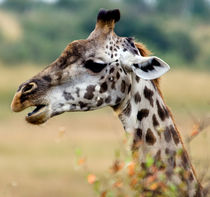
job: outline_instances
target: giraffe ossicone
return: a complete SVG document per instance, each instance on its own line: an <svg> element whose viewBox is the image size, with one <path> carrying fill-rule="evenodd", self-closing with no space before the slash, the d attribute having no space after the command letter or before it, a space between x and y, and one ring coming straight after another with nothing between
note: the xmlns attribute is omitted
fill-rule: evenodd
<svg viewBox="0 0 210 197"><path fill-rule="evenodd" d="M163 99L157 79L169 70L169 65L159 58L154 56L148 56L149 52L144 45L136 42L131 38L117 36L114 32L115 23L120 20L120 14L119 10L105 10L103 9L99 11L96 25L94 30L87 39L74 41L68 45L60 56L51 64L39 73L19 86L11 105L12 111L19 112L31 106L35 107L34 111L30 113L26 116L26 120L30 123L35 124L42 124L52 117L68 111L87 111L96 109L107 106L111 106L117 113L125 129L133 134L133 141L132 150L138 152L139 156L139 163L144 167L146 155L150 155L164 164L159 169L158 173L164 173L167 177L167 181L176 184L185 183L184 193L188 196L202 196L201 187L197 179L182 142L172 116ZM176 167L183 169L187 173L178 175L173 173ZM178 154L179 150L183 150L181 155Z"/></svg>

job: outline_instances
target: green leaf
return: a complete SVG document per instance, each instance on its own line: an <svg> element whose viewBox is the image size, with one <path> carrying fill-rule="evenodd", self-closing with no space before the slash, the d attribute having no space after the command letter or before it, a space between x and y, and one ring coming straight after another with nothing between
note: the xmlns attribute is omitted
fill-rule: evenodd
<svg viewBox="0 0 210 197"><path fill-rule="evenodd" d="M165 181L166 179L166 178L165 174L162 174L162 172L159 176L160 181Z"/></svg>
<svg viewBox="0 0 210 197"><path fill-rule="evenodd" d="M115 158L120 158L120 150L118 149L116 150L115 151Z"/></svg>
<svg viewBox="0 0 210 197"><path fill-rule="evenodd" d="M154 163L154 159L149 155L147 155L146 160L146 164L147 168L151 167Z"/></svg>
<svg viewBox="0 0 210 197"><path fill-rule="evenodd" d="M180 156L182 155L183 151L183 149L181 148L177 150L177 155Z"/></svg>
<svg viewBox="0 0 210 197"><path fill-rule="evenodd" d="M108 191L107 195L105 196L110 197L114 197L114 193L112 191Z"/></svg>
<svg viewBox="0 0 210 197"><path fill-rule="evenodd" d="M169 183L169 187L172 192L176 192L177 189L175 185L171 183Z"/></svg>
<svg viewBox="0 0 210 197"><path fill-rule="evenodd" d="M75 155L79 157L82 155L82 150L80 148L76 148L75 151Z"/></svg>
<svg viewBox="0 0 210 197"><path fill-rule="evenodd" d="M93 185L94 191L98 194L100 194L100 181L96 180L98 181L95 181Z"/></svg>
<svg viewBox="0 0 210 197"><path fill-rule="evenodd" d="M179 174L183 172L183 168L178 167L177 166L174 170L176 174Z"/></svg>

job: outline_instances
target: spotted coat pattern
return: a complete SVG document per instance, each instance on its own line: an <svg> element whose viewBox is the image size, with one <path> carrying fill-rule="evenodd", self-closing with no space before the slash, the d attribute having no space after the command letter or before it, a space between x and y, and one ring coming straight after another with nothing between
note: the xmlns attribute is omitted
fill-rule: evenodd
<svg viewBox="0 0 210 197"><path fill-rule="evenodd" d="M167 181L174 183L186 182L187 186L186 192L192 197L197 193L197 188L200 188L184 147L170 113L162 98L158 85L157 80L149 80L139 77L140 75L148 77L154 76L154 72L161 68L161 63L165 66L164 62L154 58L140 63L135 61L143 60L143 56L149 55L143 44L135 43L133 38L123 37L118 36L113 32L114 25L120 18L119 11L115 10L107 11L103 10L99 12L95 29L86 40L81 40L75 41L69 44L59 58L45 69L27 81L20 85L12 103L12 109L17 112L31 106L36 106L36 109L27 115L26 120L33 124L40 124L47 121L49 118L67 111L87 111L97 109L106 106L111 106L117 113L126 131L132 133L133 139L132 150L139 154L139 161L141 166L145 168L146 155L150 155L154 158L154 162L159 162L159 172L164 173L167 177ZM188 177L178 176L172 172L177 167L184 169Z"/></svg>
<svg viewBox="0 0 210 197"><path fill-rule="evenodd" d="M194 196L197 190L196 188L198 187L196 178L193 170L178 133L168 109L163 100L161 95L158 90L157 86L151 83L152 82L141 79L136 80L136 76L133 76L133 83L136 83L131 90L131 93L124 99L128 102L124 102L129 107L123 110L118 109L119 113L119 117L123 124L125 129L133 133L133 140L132 151L139 151L139 158L143 167L145 164L145 158L141 155L151 155L155 160L160 162L159 169L167 175L168 180L174 182L178 184L182 181L185 181L187 185L189 193L189 196ZM185 170L188 178L180 176L179 178L173 173L176 167L180 168ZM141 99L136 99L136 95L141 95ZM129 108L131 111L128 113ZM122 109L124 108L120 106Z"/></svg>

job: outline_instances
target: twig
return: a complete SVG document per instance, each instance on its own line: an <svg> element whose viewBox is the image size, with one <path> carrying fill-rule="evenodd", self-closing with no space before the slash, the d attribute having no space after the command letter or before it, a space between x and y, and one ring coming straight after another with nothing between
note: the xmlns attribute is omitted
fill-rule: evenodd
<svg viewBox="0 0 210 197"><path fill-rule="evenodd" d="M194 124L194 126L193 130L189 136L188 136L186 140L187 140L187 143L189 143L204 130L209 126L210 126L210 117L204 118L204 119L200 121L198 120L193 116L191 116L193 120Z"/></svg>

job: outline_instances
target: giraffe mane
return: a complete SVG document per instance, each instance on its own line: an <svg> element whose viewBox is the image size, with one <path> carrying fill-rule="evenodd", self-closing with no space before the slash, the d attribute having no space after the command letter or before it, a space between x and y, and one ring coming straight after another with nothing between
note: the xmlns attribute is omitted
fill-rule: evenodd
<svg viewBox="0 0 210 197"><path fill-rule="evenodd" d="M145 45L141 43L137 42L135 42L135 44L142 56L147 56L152 54L151 51L149 51Z"/></svg>

